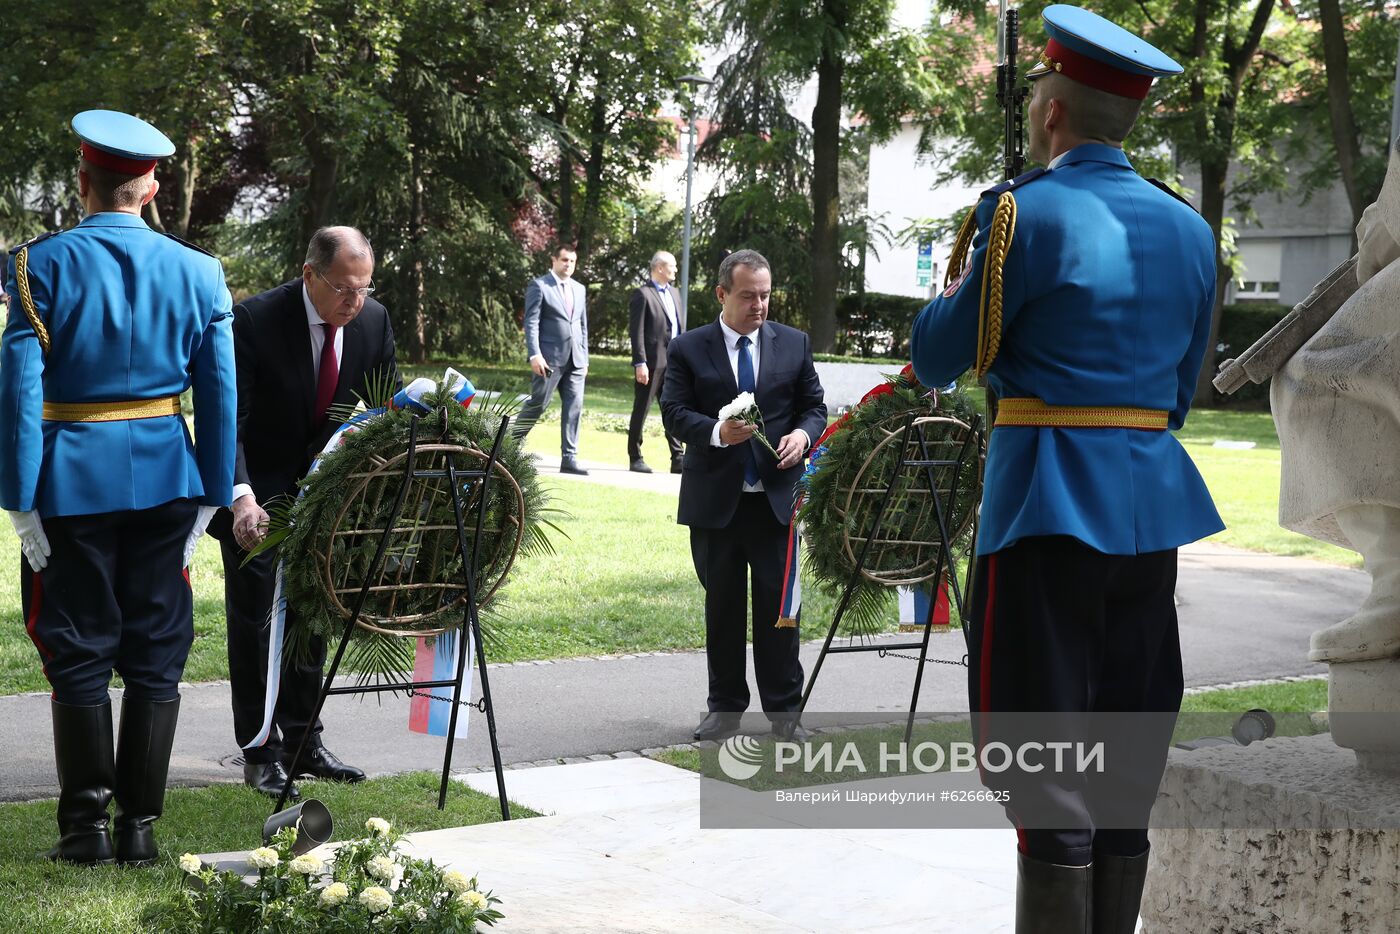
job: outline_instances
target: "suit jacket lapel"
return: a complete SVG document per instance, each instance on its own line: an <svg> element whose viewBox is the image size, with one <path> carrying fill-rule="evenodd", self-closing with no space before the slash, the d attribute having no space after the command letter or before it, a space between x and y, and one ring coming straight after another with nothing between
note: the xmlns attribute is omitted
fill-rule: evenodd
<svg viewBox="0 0 1400 934"><path fill-rule="evenodd" d="M755 398L761 409L772 385L774 375L777 371L776 346L776 329L765 324L760 330L759 334L760 350Z"/></svg>
<svg viewBox="0 0 1400 934"><path fill-rule="evenodd" d="M296 287L289 289L286 313L284 318L286 346L291 358L290 362L297 376L303 402L306 421L309 425L314 415L316 389L311 354L311 344L304 300L299 283Z"/></svg>
<svg viewBox="0 0 1400 934"><path fill-rule="evenodd" d="M739 394L734 372L729 362L725 338L720 323L716 321L710 325L710 332L707 336L712 363L726 381L731 393L731 400ZM728 404L727 401L720 405Z"/></svg>
<svg viewBox="0 0 1400 934"><path fill-rule="evenodd" d="M352 402L356 401L353 394L356 379L363 371L363 329L358 317L344 327L337 387L333 400L333 404Z"/></svg>

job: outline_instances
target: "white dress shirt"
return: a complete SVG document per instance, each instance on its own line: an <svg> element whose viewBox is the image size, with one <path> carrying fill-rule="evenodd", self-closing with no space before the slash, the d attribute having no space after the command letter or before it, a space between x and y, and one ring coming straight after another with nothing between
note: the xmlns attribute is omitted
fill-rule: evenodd
<svg viewBox="0 0 1400 934"><path fill-rule="evenodd" d="M738 342L741 335L726 324L721 317L719 321L724 339L729 363L737 386L738 380L738 367L739 351ZM758 384L760 368L760 355L759 342L762 326L748 335L750 342L749 350L753 363L755 390ZM717 421L711 436L711 447L729 447L720 439L720 430L722 422ZM762 492L764 488L761 480L755 484L743 483L743 492ZM796 429L806 439L804 450L810 446L811 440L804 430Z"/></svg>
<svg viewBox="0 0 1400 934"><path fill-rule="evenodd" d="M312 386L316 385L319 378L320 361L325 341L325 333L324 322L317 312L303 281L302 294L311 348ZM340 327L336 330L334 351L338 368L343 358L343 342L344 328ZM242 496L254 493L250 484L243 483L234 485L231 498L236 501Z"/></svg>

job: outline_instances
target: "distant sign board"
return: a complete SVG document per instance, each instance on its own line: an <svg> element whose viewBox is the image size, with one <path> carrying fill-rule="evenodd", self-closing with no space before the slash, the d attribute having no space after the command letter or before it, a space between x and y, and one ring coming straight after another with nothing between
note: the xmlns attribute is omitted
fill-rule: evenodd
<svg viewBox="0 0 1400 934"><path fill-rule="evenodd" d="M933 243L931 239L921 238L918 243L918 249L916 263L916 287L922 289L927 288L931 285L934 275L933 259L932 255Z"/></svg>

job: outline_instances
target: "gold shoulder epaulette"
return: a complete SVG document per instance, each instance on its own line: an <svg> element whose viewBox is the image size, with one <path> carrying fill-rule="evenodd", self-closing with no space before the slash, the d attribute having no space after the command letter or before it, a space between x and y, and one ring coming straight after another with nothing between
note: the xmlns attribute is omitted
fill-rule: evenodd
<svg viewBox="0 0 1400 934"><path fill-rule="evenodd" d="M21 307L37 337L42 351L46 357L49 353L51 341L45 324L35 306L32 296L27 268L29 245L28 243L15 254L15 273Z"/></svg>
<svg viewBox="0 0 1400 934"><path fill-rule="evenodd" d="M1002 334L1002 319L1004 288L1004 267L1014 236L1017 209L1015 198L1010 190L1000 192L989 232L987 253L983 271L976 357L974 361L974 373L979 378L985 376L999 351Z"/></svg>

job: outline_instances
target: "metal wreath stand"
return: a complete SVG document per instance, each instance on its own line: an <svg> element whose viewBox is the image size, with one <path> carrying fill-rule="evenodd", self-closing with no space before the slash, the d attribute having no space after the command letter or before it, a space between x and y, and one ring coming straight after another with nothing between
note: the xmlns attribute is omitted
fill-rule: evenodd
<svg viewBox="0 0 1400 934"><path fill-rule="evenodd" d="M976 542L978 489L974 489L964 515L955 514L963 476L972 458L976 486L980 488L983 456L982 417L974 414L969 424L948 416L910 414L898 430L890 432L870 452L846 494L846 520L860 505L856 497L880 497L864 535L848 528L844 538L845 551L853 568L802 696L799 713L805 710L828 654L871 652L918 660L903 740L910 743L926 661L967 666L967 656L956 662L927 658L940 581L946 577L952 588L951 599L962 621L965 644L967 640L967 611L971 601L975 561L969 546L964 581L960 587L952 558L954 544L971 529L970 542ZM918 585L930 580L936 581L921 640L889 644L832 644L856 586L862 579L890 587ZM931 510L938 529L937 541L925 542L879 538L897 489L903 506L909 496L918 501L918 510ZM911 567L869 569L873 546L880 545L914 546L920 554L926 548L935 552ZM869 486L863 485L879 451L889 444L898 444L898 458L887 483ZM928 431L936 425L952 429L947 437L931 439ZM898 654L901 650L918 650L918 657ZM860 545L857 555L852 543Z"/></svg>
<svg viewBox="0 0 1400 934"><path fill-rule="evenodd" d="M511 418L503 416L489 453L481 469L458 469L456 457L466 454L480 461L481 451L451 443L418 444L421 416L413 415L405 453L387 460L378 459L374 469L352 475L364 489L372 477L386 477L387 469L400 459L403 465L397 490L383 529L336 530L331 537L379 534L377 547L347 617L340 641L326 675L312 716L298 746L288 776L274 810L274 816L284 808L316 722L329 695L408 691L412 694L439 688L452 688L452 704L438 798L438 810L444 809L460 706L478 707L486 715L502 820L511 819L477 608L503 582L515 552L484 597L479 594L480 549L492 480L510 483L524 509L518 484L496 459ZM462 627L470 630L480 677L482 698L479 706L460 698L467 653L459 650L454 679L334 687L333 682L356 626L391 635L420 637L437 635L450 630L389 630L361 618L371 591L386 592L437 586L430 584L379 583L393 534L451 531L453 526L426 526L396 527L411 488L418 481L432 481L431 485L418 484L421 491L416 507L422 507L428 491L440 490L444 479L452 501L457 545L462 559ZM330 547L326 559L329 590L338 603L338 593L331 578ZM474 532L469 542L466 527L468 510L474 514ZM440 437L445 443L447 423L445 411L440 411ZM422 469L417 464L422 453L439 466ZM354 496L349 496L339 518L344 517ZM397 573L400 579L407 562L400 562ZM517 548L524 523L517 528ZM464 503L463 488L469 489Z"/></svg>

